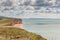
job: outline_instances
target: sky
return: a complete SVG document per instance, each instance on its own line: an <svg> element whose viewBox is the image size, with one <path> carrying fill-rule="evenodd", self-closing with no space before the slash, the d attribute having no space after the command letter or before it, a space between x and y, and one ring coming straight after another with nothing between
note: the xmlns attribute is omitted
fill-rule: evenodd
<svg viewBox="0 0 60 40"><path fill-rule="evenodd" d="M3 1L0 0L0 16L8 17L19 18L60 18L60 4L59 6L60 2L59 4L60 1L59 0L55 1L57 0L49 0L51 1L47 0L48 1L44 0L1 0Z"/></svg>

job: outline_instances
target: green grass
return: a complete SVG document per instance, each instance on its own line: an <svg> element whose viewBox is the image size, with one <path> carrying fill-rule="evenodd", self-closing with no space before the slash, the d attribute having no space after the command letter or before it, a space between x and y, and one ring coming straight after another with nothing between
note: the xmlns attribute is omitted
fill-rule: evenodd
<svg viewBox="0 0 60 40"><path fill-rule="evenodd" d="M14 20L10 19L2 19L0 22L0 26L2 26L12 22Z"/></svg>
<svg viewBox="0 0 60 40"><path fill-rule="evenodd" d="M25 31L27 30L17 28L5 27L0 27L0 40L23 40L21 39L26 40L22 38L28 38L30 40L47 40L41 36L31 32Z"/></svg>
<svg viewBox="0 0 60 40"><path fill-rule="evenodd" d="M1 20L0 21L0 40L46 40L45 38L41 36L31 32L25 31L27 30L16 28L10 27L6 27L2 26L12 22L14 21L11 19L3 19ZM26 39L26 38L27 38L28 39Z"/></svg>

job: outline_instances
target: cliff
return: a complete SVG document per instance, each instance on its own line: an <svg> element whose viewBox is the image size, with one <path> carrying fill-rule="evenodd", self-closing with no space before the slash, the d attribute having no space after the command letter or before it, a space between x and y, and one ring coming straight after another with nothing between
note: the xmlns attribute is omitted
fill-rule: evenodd
<svg viewBox="0 0 60 40"><path fill-rule="evenodd" d="M0 27L0 40L47 40L41 36L31 32L25 31L27 30L17 28L9 27Z"/></svg>

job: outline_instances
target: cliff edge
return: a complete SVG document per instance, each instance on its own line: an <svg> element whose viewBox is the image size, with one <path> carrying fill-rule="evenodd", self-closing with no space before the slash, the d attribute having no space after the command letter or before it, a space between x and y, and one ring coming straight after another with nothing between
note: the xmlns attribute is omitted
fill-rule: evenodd
<svg viewBox="0 0 60 40"><path fill-rule="evenodd" d="M0 40L47 40L41 36L31 32L25 31L27 30L17 28L9 27L0 27Z"/></svg>

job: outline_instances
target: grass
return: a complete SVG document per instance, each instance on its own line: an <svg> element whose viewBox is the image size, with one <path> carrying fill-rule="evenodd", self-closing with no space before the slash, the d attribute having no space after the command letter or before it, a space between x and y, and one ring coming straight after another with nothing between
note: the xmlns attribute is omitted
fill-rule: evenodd
<svg viewBox="0 0 60 40"><path fill-rule="evenodd" d="M17 28L11 27L6 27L2 26L12 22L14 21L11 19L4 19L0 20L0 40L47 40L41 36L31 32L25 31L27 30Z"/></svg>
<svg viewBox="0 0 60 40"><path fill-rule="evenodd" d="M22 40L20 39L25 40L25 39L28 40L26 39L31 40L47 40L41 36L31 32L25 31L27 30L17 28L5 27L0 27L0 40Z"/></svg>
<svg viewBox="0 0 60 40"><path fill-rule="evenodd" d="M12 22L14 20L8 19L3 19L1 20L0 21L0 26L2 26Z"/></svg>

